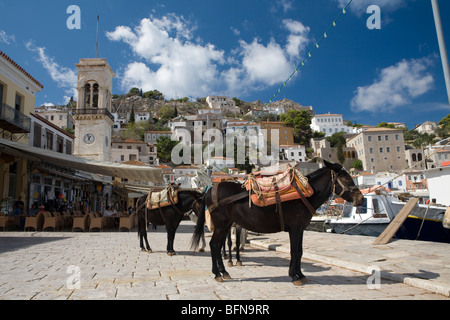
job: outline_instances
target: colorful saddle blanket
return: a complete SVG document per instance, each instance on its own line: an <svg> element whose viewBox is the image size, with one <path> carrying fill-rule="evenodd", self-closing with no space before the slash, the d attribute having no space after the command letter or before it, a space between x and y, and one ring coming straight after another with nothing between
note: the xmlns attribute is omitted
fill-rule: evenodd
<svg viewBox="0 0 450 320"><path fill-rule="evenodd" d="M146 204L147 208L151 210L168 206L174 204L178 204L178 185L171 184L163 190L158 192L153 190L150 191L148 195Z"/></svg>
<svg viewBox="0 0 450 320"><path fill-rule="evenodd" d="M262 176L259 172L252 174L250 174L245 182L246 189L250 192L250 196L252 203L260 207L263 207L276 204L277 202L277 193L281 203L283 202L302 198L298 192L297 187L305 197L313 196L314 192L306 177L301 174L297 168L291 168L286 171L278 173L272 176Z"/></svg>

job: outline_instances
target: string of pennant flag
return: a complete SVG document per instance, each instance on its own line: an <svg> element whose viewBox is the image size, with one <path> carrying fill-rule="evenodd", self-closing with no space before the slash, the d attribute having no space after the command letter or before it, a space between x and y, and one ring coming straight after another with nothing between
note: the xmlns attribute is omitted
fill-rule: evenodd
<svg viewBox="0 0 450 320"><path fill-rule="evenodd" d="M293 77L299 70L300 68L304 66L306 61L310 58L312 57L312 55L313 51L320 47L319 46L320 42L327 38L329 33L332 28L336 27L337 23L342 16L346 13L347 9L352 2L354 0L349 0L348 2L329 26L327 30L325 31L321 37L308 52L307 57L304 58L297 66L287 79L282 84L269 100L269 103L272 103L273 99L277 97L277 96L281 91Z"/></svg>

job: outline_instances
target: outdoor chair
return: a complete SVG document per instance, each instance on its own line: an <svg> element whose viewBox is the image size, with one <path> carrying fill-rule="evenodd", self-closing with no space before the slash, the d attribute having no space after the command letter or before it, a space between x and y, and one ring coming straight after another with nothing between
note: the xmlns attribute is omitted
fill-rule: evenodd
<svg viewBox="0 0 450 320"><path fill-rule="evenodd" d="M108 226L108 218L106 217L102 217L101 214L96 212L97 213L93 213L93 215L91 218L90 224L89 227L89 231L96 229L102 230Z"/></svg>
<svg viewBox="0 0 450 320"><path fill-rule="evenodd" d="M119 231L122 229L128 229L128 231L131 231L135 226L135 213L132 213L132 214L128 216L124 216L120 217L119 230Z"/></svg>
<svg viewBox="0 0 450 320"><path fill-rule="evenodd" d="M84 231L90 228L89 227L91 219L91 213L87 213L83 216L79 217L74 217L73 220L72 231L74 231L76 229L80 229L83 231Z"/></svg>
<svg viewBox="0 0 450 320"><path fill-rule="evenodd" d="M0 228L3 228L3 231L7 231L8 226L9 227L18 225L19 222L20 224L19 217L14 217L13 219L10 217L3 214L0 217Z"/></svg>
<svg viewBox="0 0 450 320"><path fill-rule="evenodd" d="M32 217L26 217L24 231L26 231L28 227L37 231L41 231L43 229L44 221L44 216L43 212L39 212L36 216Z"/></svg>
<svg viewBox="0 0 450 320"><path fill-rule="evenodd" d="M58 212L54 212L53 214L49 212L45 212L44 215L44 220L43 231L44 231L48 228L53 228L53 231L59 230L62 228L63 224L63 220Z"/></svg>

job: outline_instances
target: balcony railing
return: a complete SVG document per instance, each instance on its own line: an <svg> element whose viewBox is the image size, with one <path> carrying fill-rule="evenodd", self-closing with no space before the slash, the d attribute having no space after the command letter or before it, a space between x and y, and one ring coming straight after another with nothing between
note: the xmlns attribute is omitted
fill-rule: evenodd
<svg viewBox="0 0 450 320"><path fill-rule="evenodd" d="M22 113L18 111L6 104L0 104L0 128L3 133L6 131L12 134L20 133L24 134L25 133L30 133L31 127L31 118Z"/></svg>
<svg viewBox="0 0 450 320"><path fill-rule="evenodd" d="M74 115L105 115L109 117L113 122L114 120L114 116L110 113L108 109L102 108L104 109L92 108L88 108L84 109L74 109L73 112Z"/></svg>

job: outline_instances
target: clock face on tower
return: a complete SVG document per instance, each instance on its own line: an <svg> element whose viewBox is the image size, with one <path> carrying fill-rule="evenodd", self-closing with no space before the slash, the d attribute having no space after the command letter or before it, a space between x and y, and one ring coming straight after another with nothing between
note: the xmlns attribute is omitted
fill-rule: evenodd
<svg viewBox="0 0 450 320"><path fill-rule="evenodd" d="M84 142L87 144L93 144L95 142L95 138L94 134L90 133L87 133L84 137Z"/></svg>

